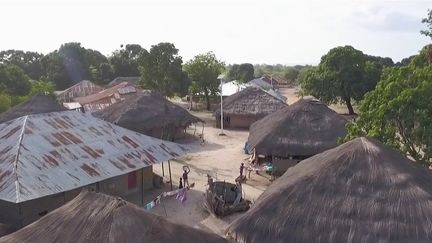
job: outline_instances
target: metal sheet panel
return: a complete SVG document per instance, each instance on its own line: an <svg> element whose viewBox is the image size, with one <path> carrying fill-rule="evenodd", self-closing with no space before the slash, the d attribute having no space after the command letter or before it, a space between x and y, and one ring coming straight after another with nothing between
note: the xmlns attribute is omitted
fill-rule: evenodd
<svg viewBox="0 0 432 243"><path fill-rule="evenodd" d="M50 195L70 190L143 168L147 166L174 158L185 153L186 149L180 145L143 135L100 120L87 113L70 111L42 114L25 116L0 125L0 200L8 201L17 203Z"/></svg>

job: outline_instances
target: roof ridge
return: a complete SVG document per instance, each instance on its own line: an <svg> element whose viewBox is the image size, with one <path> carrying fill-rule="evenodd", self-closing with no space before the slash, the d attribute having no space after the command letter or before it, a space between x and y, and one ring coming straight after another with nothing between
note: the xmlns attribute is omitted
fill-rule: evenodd
<svg viewBox="0 0 432 243"><path fill-rule="evenodd" d="M16 203L18 203L20 202L19 194L19 190L18 171L18 160L20 155L20 151L23 138L25 133L24 133L28 117L28 115L24 116L24 119L21 132L20 132L18 144L18 149L16 157L14 163L15 163L14 167L16 179L15 181Z"/></svg>

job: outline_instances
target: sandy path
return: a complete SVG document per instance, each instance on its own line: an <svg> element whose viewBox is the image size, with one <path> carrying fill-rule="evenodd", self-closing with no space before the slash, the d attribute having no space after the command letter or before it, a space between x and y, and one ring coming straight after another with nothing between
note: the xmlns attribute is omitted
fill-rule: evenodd
<svg viewBox="0 0 432 243"><path fill-rule="evenodd" d="M209 113L197 113L197 115L208 121L204 131L206 141L204 145L200 145L199 141L193 140L180 141L180 143L187 144L191 149L190 153L174 161L171 161L171 167L174 189L177 188L178 182L182 172L182 166L187 164L190 168L189 183L195 182L195 187L188 191L186 204L184 206L178 201L173 198L168 198L164 200L162 204L157 206L151 210L154 213L165 216L175 222L182 223L187 225L204 229L223 235L225 229L229 222L241 215L237 214L220 219L214 217L208 214L203 208L203 194L206 188L207 180L206 174L208 173L219 180L225 180L232 183L238 175L240 163L249 156L243 153L243 147L248 135L248 131L225 131L226 136L219 136L220 129L214 128L214 120ZM270 184L268 178L258 175L252 175L250 180L243 187L246 197L251 200L255 200ZM154 168L154 172L162 176L162 166L157 164ZM164 181L169 180L167 163L164 163L165 174ZM153 195L149 195L145 200L150 200ZM164 190L170 190L169 186L165 186Z"/></svg>

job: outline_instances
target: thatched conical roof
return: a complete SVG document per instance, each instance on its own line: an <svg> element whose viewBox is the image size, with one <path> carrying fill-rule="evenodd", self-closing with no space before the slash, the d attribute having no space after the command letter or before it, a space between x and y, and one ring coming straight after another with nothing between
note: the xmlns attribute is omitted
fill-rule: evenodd
<svg viewBox="0 0 432 243"><path fill-rule="evenodd" d="M20 117L27 115L45 113L60 111L64 111L68 109L59 104L52 98L48 96L44 96L40 95L41 96L35 96L31 97L26 101L15 106L5 112L0 114L0 123L2 123Z"/></svg>
<svg viewBox="0 0 432 243"><path fill-rule="evenodd" d="M346 135L346 130L345 125L348 121L321 102L312 98L306 99L301 99L288 107L267 116L251 125L248 143L251 149L255 149L258 154L279 156L283 157L294 156L311 156L337 146L337 139Z"/></svg>
<svg viewBox="0 0 432 243"><path fill-rule="evenodd" d="M43 217L32 224L18 231L4 237L0 238L0 242L17 243L35 242L54 243L60 242L65 243L69 242L73 243L90 242L94 243L141 242L151 242L170 243L174 242L183 243L195 242L218 243L227 242L222 237L183 225L173 223L160 216L155 215L121 199L99 193L89 192L83 192L68 203Z"/></svg>
<svg viewBox="0 0 432 243"><path fill-rule="evenodd" d="M288 106L285 101L278 97L271 94L260 88L251 86L246 88L241 91L234 94L228 97L223 100L223 110L224 114L229 115L246 115L261 116L265 116L283 108ZM216 117L220 115L220 107L215 112Z"/></svg>
<svg viewBox="0 0 432 243"><path fill-rule="evenodd" d="M135 96L129 97L123 101L112 105L100 111L93 113L93 115L104 120L111 122L123 127L139 132L145 133L155 128L173 127L178 128L184 128L193 123L202 122L200 118L194 116L183 108L169 101L158 93L149 91L144 91Z"/></svg>
<svg viewBox="0 0 432 243"><path fill-rule="evenodd" d="M294 242L383 242L432 242L432 174L427 169L416 164L396 151L374 140L366 138L358 138L305 160L290 169L273 183L259 198L249 211L231 224L228 230L240 242Z"/></svg>

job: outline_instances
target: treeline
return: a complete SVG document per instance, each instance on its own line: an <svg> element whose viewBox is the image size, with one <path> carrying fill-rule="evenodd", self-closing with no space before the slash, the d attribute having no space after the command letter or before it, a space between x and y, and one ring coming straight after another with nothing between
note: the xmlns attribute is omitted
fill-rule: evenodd
<svg viewBox="0 0 432 243"><path fill-rule="evenodd" d="M202 94L209 104L209 97L217 94L218 88L217 76L225 70L225 64L217 59L215 55L211 52L198 55L188 62L183 64L182 57L178 55L179 50L171 43L161 43L154 45L148 50L136 44L130 44L122 46L107 57L98 51L82 47L80 43L73 42L61 45L59 49L45 55L34 52L27 52L19 50L0 51L0 112L24 100L30 95L51 93L55 90L63 90L82 80L90 80L100 85L107 85L113 78L121 76L139 76L141 81L140 85L144 88L156 90L167 96L172 96L176 95L183 96L193 91Z"/></svg>
<svg viewBox="0 0 432 243"><path fill-rule="evenodd" d="M400 62L395 64L388 58L382 58L369 56L350 46L337 47L330 50L327 54L323 56L318 66L305 69L299 75L299 80L303 93L312 95L329 104L342 102L346 104L350 114L355 114L351 102L354 101L358 102L359 115L355 122L348 124L348 135L343 141L351 140L356 137L363 136L375 138L399 150L412 159L430 168L432 164L432 54L432 44L424 47L418 54L404 59ZM428 16L422 22L427 25L427 29L420 32L432 39L432 10L428 10Z"/></svg>

